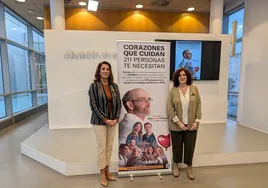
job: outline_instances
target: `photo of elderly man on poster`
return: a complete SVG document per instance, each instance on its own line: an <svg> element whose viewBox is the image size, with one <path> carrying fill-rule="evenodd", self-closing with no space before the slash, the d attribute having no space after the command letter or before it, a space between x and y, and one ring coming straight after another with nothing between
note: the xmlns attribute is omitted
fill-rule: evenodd
<svg viewBox="0 0 268 188"><path fill-rule="evenodd" d="M123 105L127 112L124 116L124 117L119 123L119 143L122 144L126 143L128 135L132 132L133 128L133 125L138 122L140 122L143 127L146 122L148 122L148 115L149 117L151 111L150 106L151 108L151 102L154 100L149 96L148 92L141 88L136 88L131 90L130 90L125 93L122 99Z"/></svg>
<svg viewBox="0 0 268 188"><path fill-rule="evenodd" d="M151 107L153 100L148 92L141 88L135 88L128 91L123 95L122 102L125 108L126 112L123 118L119 123L119 154L122 159L122 147L126 145L129 147L131 155L128 154L124 159L128 163L123 163L119 165L119 170L127 170L135 168L135 170L141 170L149 166L153 168L166 168L167 160L163 161L161 157L166 158L164 151L160 156L159 152L156 152L161 148L163 152L163 148L158 144L157 139L158 134L154 134L153 122L150 122L151 114Z"/></svg>

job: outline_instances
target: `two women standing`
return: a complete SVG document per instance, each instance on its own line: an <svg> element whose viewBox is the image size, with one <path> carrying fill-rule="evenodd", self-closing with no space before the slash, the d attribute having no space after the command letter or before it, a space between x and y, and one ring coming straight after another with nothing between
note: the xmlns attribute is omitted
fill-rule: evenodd
<svg viewBox="0 0 268 188"><path fill-rule="evenodd" d="M168 105L169 127L171 132L173 156L173 175L178 178L179 174L178 163L182 163L182 157L184 153L184 163L188 165L187 174L190 179L194 179L195 177L192 168L192 163L197 133L201 116L201 101L198 89L196 86L192 85L192 79L191 74L188 70L181 68L174 73L173 80L174 87L170 90L168 98ZM89 91L90 105L92 112L91 121L97 140L98 166L100 169L100 181L103 186L109 185L107 180L114 181L116 180L111 174L109 170L109 166L111 159L114 139L117 128L117 124L121 113L121 102L119 90L117 84L114 83L111 65L106 61L99 63L99 64L96 70L94 82L90 86ZM183 144L184 146L184 152L183 150Z"/></svg>

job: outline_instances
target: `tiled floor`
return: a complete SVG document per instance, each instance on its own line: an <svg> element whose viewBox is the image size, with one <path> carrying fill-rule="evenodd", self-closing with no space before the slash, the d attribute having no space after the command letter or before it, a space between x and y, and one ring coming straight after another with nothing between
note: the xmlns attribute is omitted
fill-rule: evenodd
<svg viewBox="0 0 268 188"><path fill-rule="evenodd" d="M65 177L50 169L36 162L31 159L20 154L20 143L47 123L47 113L42 113L30 119L0 131L0 188L81 188L101 187L99 183L99 179L97 175L78 176L70 177ZM188 179L183 171L178 179L171 176L164 176L164 180L159 180L158 177L136 177L132 183L128 178L119 179L115 182L110 182L109 187L124 188L122 187L135 188L150 187L154 188L163 187L168 187L199 188L268 188L268 164L256 164L252 165L248 165L227 167L199 168L196 169L197 178L193 181L189 180Z"/></svg>

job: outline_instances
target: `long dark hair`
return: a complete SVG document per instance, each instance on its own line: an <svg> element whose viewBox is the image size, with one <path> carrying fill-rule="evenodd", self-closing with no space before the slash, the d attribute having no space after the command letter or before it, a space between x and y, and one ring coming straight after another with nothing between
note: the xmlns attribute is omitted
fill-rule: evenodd
<svg viewBox="0 0 268 188"><path fill-rule="evenodd" d="M112 72L112 68L110 64L111 63L106 62L108 61L102 61L104 62L100 62L97 67L96 69L95 76L95 81L100 81L101 77L100 76L100 70L102 65L105 64L109 66L110 71L108 79L108 83L111 84L115 83L114 82L113 74Z"/></svg>
<svg viewBox="0 0 268 188"><path fill-rule="evenodd" d="M180 85L179 78L178 80L180 73L180 72L184 71L186 75L187 79L187 80L186 84L189 85L191 85L193 81L192 76L190 71L184 68L181 68L179 69L173 73L173 85L174 87L178 87Z"/></svg>
<svg viewBox="0 0 268 188"><path fill-rule="evenodd" d="M133 126L132 134L133 133L134 135L135 131L134 130L137 125L140 124L141 126L141 128L139 132L137 133L140 138L142 138L142 134L143 134L142 130L142 126L141 122L136 122Z"/></svg>

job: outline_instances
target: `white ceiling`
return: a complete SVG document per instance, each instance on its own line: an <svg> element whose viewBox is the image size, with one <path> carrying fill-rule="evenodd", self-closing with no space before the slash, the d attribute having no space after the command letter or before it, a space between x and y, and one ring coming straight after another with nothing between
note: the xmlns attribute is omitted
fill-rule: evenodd
<svg viewBox="0 0 268 188"><path fill-rule="evenodd" d="M99 9L112 9L116 10L117 9L124 10L135 9L136 4L143 4L144 8L143 9L154 11L164 11L181 12L186 11L187 8L191 7L195 7L197 12L209 12L210 6L210 0L163 0L166 1L170 1L169 5L164 7L160 7L152 6L151 2L156 0L99 0ZM41 31L43 30L43 21L37 20L36 17L39 16L43 16L43 6L49 6L49 0L28 0L24 3L17 2L17 0L0 0L10 8L20 15L22 17L32 24ZM87 2L87 0L68 0L71 1L65 5L68 7L79 7L78 2L82 1ZM34 13L32 14L27 11L30 9L34 10ZM225 0L225 2L229 2L233 0ZM160 1L162 0L157 0Z"/></svg>

